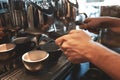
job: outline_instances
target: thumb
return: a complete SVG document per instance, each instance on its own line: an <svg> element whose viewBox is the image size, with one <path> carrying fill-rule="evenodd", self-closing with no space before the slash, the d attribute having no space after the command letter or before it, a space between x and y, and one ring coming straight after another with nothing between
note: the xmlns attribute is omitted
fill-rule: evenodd
<svg viewBox="0 0 120 80"><path fill-rule="evenodd" d="M80 26L80 29L87 29L88 27L88 25L86 24L82 24L78 26Z"/></svg>

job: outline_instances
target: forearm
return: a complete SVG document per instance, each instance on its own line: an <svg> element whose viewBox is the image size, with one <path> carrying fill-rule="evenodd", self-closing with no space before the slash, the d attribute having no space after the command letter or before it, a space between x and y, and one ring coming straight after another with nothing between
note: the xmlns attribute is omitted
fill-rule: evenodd
<svg viewBox="0 0 120 80"><path fill-rule="evenodd" d="M95 42L94 44L90 45L91 48L95 50L90 50L92 51L89 50L91 53L88 54L87 57L89 61L101 69L105 72L111 77L114 79L112 80L120 80L120 55L115 52L110 50L103 46L98 43ZM91 49L89 47L87 48Z"/></svg>
<svg viewBox="0 0 120 80"><path fill-rule="evenodd" d="M102 18L101 22L102 20L101 25L102 26L110 29L114 32L120 33L120 18L112 17L100 17Z"/></svg>
<svg viewBox="0 0 120 80"><path fill-rule="evenodd" d="M120 18L113 17L109 17L112 18L107 21L113 26L111 27L120 27Z"/></svg>

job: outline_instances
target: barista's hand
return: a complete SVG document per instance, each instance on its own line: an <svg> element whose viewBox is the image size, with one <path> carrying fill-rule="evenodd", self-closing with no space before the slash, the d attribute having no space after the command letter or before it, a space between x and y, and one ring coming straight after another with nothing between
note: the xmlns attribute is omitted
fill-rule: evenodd
<svg viewBox="0 0 120 80"><path fill-rule="evenodd" d="M99 33L99 29L102 27L106 27L106 26L102 24L106 21L104 21L105 19L101 17L99 18L86 18L84 22L84 24L80 25L80 28L84 29L88 29L90 32Z"/></svg>
<svg viewBox="0 0 120 80"><path fill-rule="evenodd" d="M84 29L88 29L89 31L94 32L99 31L99 28L108 28L115 32L120 32L120 19L119 18L111 17L99 17L95 18L86 18L84 22L85 23L79 26Z"/></svg>
<svg viewBox="0 0 120 80"><path fill-rule="evenodd" d="M85 61L87 61L87 57L86 56L89 52L90 54L89 49L89 44L90 46L92 42L93 42L90 36L86 34L83 30L73 30L68 33L68 34L61 37L57 39L55 40L57 41L55 41L57 45L59 45L62 50L67 57L69 61L73 62L74 63L79 63Z"/></svg>

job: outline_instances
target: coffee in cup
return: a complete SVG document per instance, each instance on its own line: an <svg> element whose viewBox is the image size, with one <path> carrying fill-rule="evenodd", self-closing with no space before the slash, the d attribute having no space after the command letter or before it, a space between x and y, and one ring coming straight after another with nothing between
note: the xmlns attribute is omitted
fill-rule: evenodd
<svg viewBox="0 0 120 80"><path fill-rule="evenodd" d="M24 65L26 69L33 72L36 71L41 70L43 68L44 64L47 60L49 56L49 55L46 51L38 50L32 50L34 51L25 52L27 53L23 54L22 59Z"/></svg>
<svg viewBox="0 0 120 80"><path fill-rule="evenodd" d="M10 58L14 55L14 50L16 46L15 44L11 43L3 43L5 44L0 44L0 61L3 60L1 61L9 59Z"/></svg>

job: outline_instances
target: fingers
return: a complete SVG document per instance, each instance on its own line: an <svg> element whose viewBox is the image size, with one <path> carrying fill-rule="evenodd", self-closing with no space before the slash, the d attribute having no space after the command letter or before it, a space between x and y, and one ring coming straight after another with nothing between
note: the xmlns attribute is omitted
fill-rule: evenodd
<svg viewBox="0 0 120 80"><path fill-rule="evenodd" d="M68 34L63 36L56 39L55 42L57 45L61 47L62 46L64 42L71 41L73 36L70 36L75 34L73 33L81 33L79 32L83 30L71 30ZM77 36L78 36L78 35L77 34Z"/></svg>
<svg viewBox="0 0 120 80"><path fill-rule="evenodd" d="M85 23L81 25L80 24L80 29L87 29L88 27L89 26Z"/></svg>
<svg viewBox="0 0 120 80"><path fill-rule="evenodd" d="M86 18L84 22L85 23L86 23L90 22L92 18Z"/></svg>
<svg viewBox="0 0 120 80"><path fill-rule="evenodd" d="M69 34L78 33L83 30L80 29L78 30L71 30L69 33Z"/></svg>
<svg viewBox="0 0 120 80"><path fill-rule="evenodd" d="M61 46L65 40L64 36L65 37L67 36L65 35L61 37L60 37L55 40L55 43L59 46Z"/></svg>
<svg viewBox="0 0 120 80"><path fill-rule="evenodd" d="M67 59L69 59L67 60L73 63L77 63L75 64L87 62L87 60L85 60L81 57L80 59L79 57L79 60L72 57L68 57Z"/></svg>
<svg viewBox="0 0 120 80"><path fill-rule="evenodd" d="M83 57L79 55L81 54L74 51L70 50L72 49L66 49L68 50L64 51L64 53L68 60L73 63L77 63L86 62L88 60L83 59Z"/></svg>
<svg viewBox="0 0 120 80"><path fill-rule="evenodd" d="M61 46L62 45L64 41L68 40L72 37L69 36L74 33L77 33L81 30L72 30L67 34L62 36L56 39L55 42L58 46Z"/></svg>
<svg viewBox="0 0 120 80"><path fill-rule="evenodd" d="M95 19L91 18L86 18L84 22L84 24L80 25L80 28L83 29L88 29L94 27L94 21L93 20Z"/></svg>
<svg viewBox="0 0 120 80"><path fill-rule="evenodd" d="M86 32L80 29L80 30L73 30L69 32L67 35L64 35L64 36L60 37L55 40L56 44L61 47L68 48L69 47L69 48L74 45L74 44L77 45L78 45L72 42L76 42L76 40L80 40L78 41L79 44L79 41L82 41L82 42L88 41L88 40L91 40L91 36L88 35ZM64 46L63 46L64 43ZM73 43L73 44L72 43Z"/></svg>
<svg viewBox="0 0 120 80"><path fill-rule="evenodd" d="M84 23L80 25L81 30L82 29L86 29L90 27L89 26L91 19L87 18L88 19L85 19Z"/></svg>

